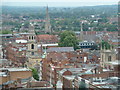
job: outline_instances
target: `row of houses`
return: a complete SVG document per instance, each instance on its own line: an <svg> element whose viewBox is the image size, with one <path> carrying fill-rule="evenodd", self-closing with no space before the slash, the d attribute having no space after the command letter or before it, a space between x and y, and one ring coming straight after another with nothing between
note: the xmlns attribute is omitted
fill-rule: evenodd
<svg viewBox="0 0 120 90"><path fill-rule="evenodd" d="M95 88L99 89L100 88L104 89L112 87L118 87L114 85L117 83L110 83L106 80L114 79L112 78L118 78L119 74L118 69L119 64L117 63L116 65L117 60L119 60L119 47L115 48L111 48L110 50L106 50L101 48L101 50L92 50L86 49L86 47L82 49L74 50L73 47L58 47L58 37L54 35L46 35L48 34L42 35L36 35L33 26L31 26L28 34L19 34L20 37L11 37L15 40L12 42L7 41L2 50L4 52L2 56L12 63L8 65L10 66L8 67L24 67L31 68L29 67L37 68L38 71L41 78L39 82L31 81L27 83L27 88L34 87L40 87L39 84L42 83L47 86L49 87L66 89L67 88L81 88L81 82L83 85L87 85L87 88L91 88L89 89ZM94 42L84 42L79 44L82 46L87 45L89 46L94 45ZM104 85L111 85L113 86L107 87L101 87L104 82ZM7 63L3 65L1 66L7 68Z"/></svg>
<svg viewBox="0 0 120 90"><path fill-rule="evenodd" d="M79 84L82 83L88 88L91 90L97 89L98 90L104 90L102 89L111 90L112 88L116 88L118 87L119 73L120 75L118 68L119 67L118 58L116 52L105 50L104 49L104 54L101 49L100 57L101 56L103 55L103 59L98 59L101 57L94 58L93 57L90 61L88 57L90 52L88 53L81 51L74 51L70 49L72 48L65 48L68 50L65 50L61 48L60 50L58 49L53 48L53 50L52 50L46 54L46 56L42 61L42 71L41 69L42 76L42 80L48 81L53 87L57 88L68 89L79 88L83 87ZM110 55L113 56L115 55L117 57L112 57L110 61L109 59ZM60 48L59 46L58 48ZM104 61L101 61L102 60Z"/></svg>

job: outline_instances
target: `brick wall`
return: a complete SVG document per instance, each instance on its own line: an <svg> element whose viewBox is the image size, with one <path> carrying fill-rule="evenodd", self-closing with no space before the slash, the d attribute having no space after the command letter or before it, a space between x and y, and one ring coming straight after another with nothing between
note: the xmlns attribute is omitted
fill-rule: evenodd
<svg viewBox="0 0 120 90"><path fill-rule="evenodd" d="M31 77L32 77L32 72L30 71L12 71L14 72L10 72L9 80L17 80L17 78L25 79Z"/></svg>

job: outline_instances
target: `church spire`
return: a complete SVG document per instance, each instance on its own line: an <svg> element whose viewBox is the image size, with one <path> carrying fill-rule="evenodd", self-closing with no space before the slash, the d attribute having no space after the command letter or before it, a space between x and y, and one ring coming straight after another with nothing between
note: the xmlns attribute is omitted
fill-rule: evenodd
<svg viewBox="0 0 120 90"><path fill-rule="evenodd" d="M45 29L45 33L51 33L51 29L50 20L48 9L48 7L47 5L46 12L46 16Z"/></svg>
<svg viewBox="0 0 120 90"><path fill-rule="evenodd" d="M29 29L29 33L31 34L35 34L34 25L31 23L30 22Z"/></svg>
<svg viewBox="0 0 120 90"><path fill-rule="evenodd" d="M80 36L80 40L83 41L83 20L81 23L81 27Z"/></svg>

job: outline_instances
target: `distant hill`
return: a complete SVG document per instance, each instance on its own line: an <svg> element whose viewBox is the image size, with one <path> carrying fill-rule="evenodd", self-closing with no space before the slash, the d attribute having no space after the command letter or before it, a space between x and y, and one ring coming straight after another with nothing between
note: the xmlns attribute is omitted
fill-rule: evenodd
<svg viewBox="0 0 120 90"><path fill-rule="evenodd" d="M61 8L63 7L59 8L61 7L52 8L54 7L49 7L49 12L51 15L49 16L53 18L56 17L56 13L58 17L62 17L62 16L67 18L69 13L69 18L70 16L72 17L76 16L74 17L86 16L94 14L102 14L102 13L108 16L117 15L118 9L118 5L103 5L101 6L90 6L78 7L74 8L76 7L71 8L73 7L64 8L66 7ZM2 6L2 10L3 14L19 15L22 14L31 14L29 15L33 14L31 15L37 14L39 17L39 15L43 15L43 16L45 15L45 11L46 7L25 7L9 6Z"/></svg>

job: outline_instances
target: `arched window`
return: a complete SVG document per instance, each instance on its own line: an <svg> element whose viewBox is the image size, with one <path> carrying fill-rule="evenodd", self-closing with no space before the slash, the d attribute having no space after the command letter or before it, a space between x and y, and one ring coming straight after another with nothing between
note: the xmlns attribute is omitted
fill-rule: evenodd
<svg viewBox="0 0 120 90"><path fill-rule="evenodd" d="M32 41L34 38L34 36L32 36Z"/></svg>
<svg viewBox="0 0 120 90"><path fill-rule="evenodd" d="M31 49L34 49L34 44L32 44L31 47Z"/></svg>

